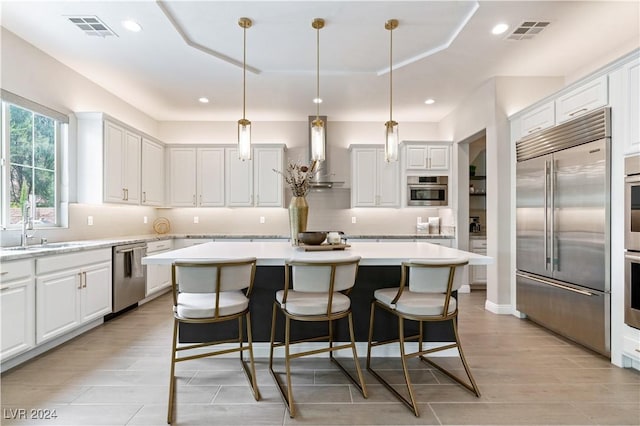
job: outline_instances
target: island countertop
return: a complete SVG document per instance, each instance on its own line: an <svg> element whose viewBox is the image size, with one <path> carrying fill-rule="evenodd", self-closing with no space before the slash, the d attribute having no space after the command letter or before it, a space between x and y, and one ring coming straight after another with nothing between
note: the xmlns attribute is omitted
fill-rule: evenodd
<svg viewBox="0 0 640 426"><path fill-rule="evenodd" d="M425 242L355 242L349 243L350 247L344 250L318 251L306 251L301 247L294 247L288 242L232 242L216 241L179 249L145 257L141 260L143 264L169 264L178 259L202 260L207 259L228 259L250 257L256 257L258 266L283 266L286 260L294 258L299 260L314 259L336 259L357 256L361 257L360 266L394 266L410 259L441 259L461 257L469 258L469 265L484 265L492 263L494 259L490 257Z"/></svg>

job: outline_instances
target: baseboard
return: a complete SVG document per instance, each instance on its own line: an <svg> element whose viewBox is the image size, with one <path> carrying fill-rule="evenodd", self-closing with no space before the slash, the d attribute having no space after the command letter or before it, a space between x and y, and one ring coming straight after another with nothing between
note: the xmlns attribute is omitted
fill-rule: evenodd
<svg viewBox="0 0 640 426"><path fill-rule="evenodd" d="M495 314L504 315L512 315L513 313L513 309L511 305L510 304L506 304L502 305L496 304L488 300L485 300L485 309Z"/></svg>
<svg viewBox="0 0 640 426"><path fill-rule="evenodd" d="M471 288L470 285L466 284L465 285L461 285L459 289L458 288L458 293L469 293L471 292Z"/></svg>

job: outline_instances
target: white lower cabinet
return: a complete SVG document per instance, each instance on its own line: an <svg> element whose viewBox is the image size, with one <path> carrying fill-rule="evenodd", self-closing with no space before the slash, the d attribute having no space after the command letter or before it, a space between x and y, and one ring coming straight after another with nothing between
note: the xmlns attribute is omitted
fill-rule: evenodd
<svg viewBox="0 0 640 426"><path fill-rule="evenodd" d="M171 286L171 265L150 264L146 266L147 270L146 279L146 296L151 295L168 287ZM147 243L147 255L153 255L162 253L173 249L173 240L164 240Z"/></svg>
<svg viewBox="0 0 640 426"><path fill-rule="evenodd" d="M33 259L5 262L2 266L2 281L0 285L0 318L1 322L0 349L0 360L5 360L35 347L35 288Z"/></svg>
<svg viewBox="0 0 640 426"><path fill-rule="evenodd" d="M112 280L111 249L106 249L86 251L81 253L43 257L36 260L36 343L39 344L64 334L87 322L100 318L112 311Z"/></svg>
<svg viewBox="0 0 640 426"><path fill-rule="evenodd" d="M469 267L470 271L470 284L487 284L487 267L484 265L473 265ZM470 244L471 252L477 254L486 255L487 252L486 247L486 239L473 239Z"/></svg>

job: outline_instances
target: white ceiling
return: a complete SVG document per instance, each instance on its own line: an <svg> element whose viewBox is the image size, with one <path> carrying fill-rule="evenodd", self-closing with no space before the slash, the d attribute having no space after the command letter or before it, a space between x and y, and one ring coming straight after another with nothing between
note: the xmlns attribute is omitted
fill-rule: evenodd
<svg viewBox="0 0 640 426"><path fill-rule="evenodd" d="M159 121L238 120L242 113L242 30L236 23L241 16L252 18L253 26L247 30L247 66L257 69L258 73L247 72L247 118L254 121L304 120L315 112L316 73L316 32L310 25L315 17L325 18L326 25L320 32L320 113L330 120L387 121L389 114L389 32L383 28L386 19L399 19L399 26L393 33L393 117L397 121L439 121L461 102L468 93L493 76L567 76L607 56L615 47L640 41L640 2L636 1L498 1L351 1L137 1L1 1L1 25ZM499 22L508 23L511 31L524 21L551 21L550 25L532 40L512 41L489 32ZM118 37L89 37L67 20L69 16L97 15ZM144 31L134 34L124 29L120 21L129 18L141 23ZM212 101L202 105L196 100L203 95ZM428 97L437 100L433 106L423 104ZM171 20L184 32L184 39Z"/></svg>

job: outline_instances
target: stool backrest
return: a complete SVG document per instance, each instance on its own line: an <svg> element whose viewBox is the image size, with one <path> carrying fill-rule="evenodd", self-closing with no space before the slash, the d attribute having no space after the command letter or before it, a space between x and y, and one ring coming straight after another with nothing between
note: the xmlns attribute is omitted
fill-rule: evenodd
<svg viewBox="0 0 640 426"><path fill-rule="evenodd" d="M317 292L322 293L348 290L354 286L360 259L359 255L346 258L314 260L298 260L292 259L287 261L286 265L287 269L286 276L288 277L288 269L291 268L291 278L293 285L293 290L301 292Z"/></svg>
<svg viewBox="0 0 640 426"><path fill-rule="evenodd" d="M204 261L183 259L175 261L172 267L172 277L178 291L188 293L217 293L221 292L241 290L252 287L255 274L255 270L256 258L243 258L241 259L231 259L209 260Z"/></svg>
<svg viewBox="0 0 640 426"><path fill-rule="evenodd" d="M459 270L469 263L467 258L449 258L436 260L422 259L413 259L408 262L403 262L403 268L408 268L409 288L411 292L426 293L446 293L449 288L449 283L451 279L451 291L458 290L462 283L462 275Z"/></svg>

